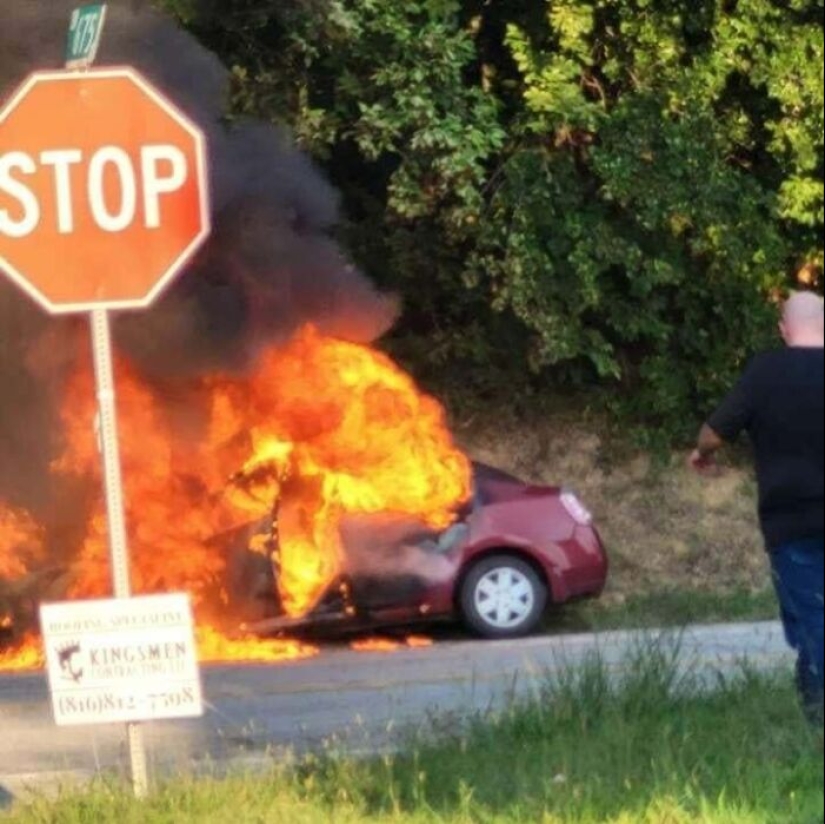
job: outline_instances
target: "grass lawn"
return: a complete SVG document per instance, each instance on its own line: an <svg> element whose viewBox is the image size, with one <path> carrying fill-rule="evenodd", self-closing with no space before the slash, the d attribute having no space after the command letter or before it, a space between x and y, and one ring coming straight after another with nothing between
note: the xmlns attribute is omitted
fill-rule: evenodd
<svg viewBox="0 0 825 824"><path fill-rule="evenodd" d="M493 718L443 721L439 743L411 742L406 754L360 761L328 755L295 765L274 768L270 774L215 780L179 779L162 786L147 803L134 802L124 789L105 784L55 801L44 800L0 814L2 824L95 824L99 822L175 824L325 824L577 824L820 824L823 820L823 764L821 735L808 728L797 708L790 678L742 674L703 694L699 684L677 679L667 656L648 653L640 657L635 673L624 685L614 685L599 663L551 684L531 701Z"/></svg>

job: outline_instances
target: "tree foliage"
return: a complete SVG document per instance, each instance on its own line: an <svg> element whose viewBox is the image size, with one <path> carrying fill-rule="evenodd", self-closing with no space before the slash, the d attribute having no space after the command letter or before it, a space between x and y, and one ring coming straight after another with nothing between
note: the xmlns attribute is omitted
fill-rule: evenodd
<svg viewBox="0 0 825 824"><path fill-rule="evenodd" d="M823 0L510 0L506 3L459 0L164 0L171 9L234 68L236 110L288 123L299 141L323 164L344 194L346 239L357 262L406 299L407 312L393 344L424 374L449 374L475 390L515 389L524 393L597 386L613 408L672 436L705 412L754 349L770 341L774 317L770 301L804 265L808 274L821 271L823 215Z"/></svg>

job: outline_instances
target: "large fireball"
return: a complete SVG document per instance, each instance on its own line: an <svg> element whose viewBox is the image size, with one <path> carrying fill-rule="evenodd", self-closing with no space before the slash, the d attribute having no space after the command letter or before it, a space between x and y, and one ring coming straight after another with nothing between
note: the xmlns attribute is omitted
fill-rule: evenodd
<svg viewBox="0 0 825 824"><path fill-rule="evenodd" d="M117 366L119 420L134 589L142 594L182 590L191 593L201 626L202 656L207 660L260 656L269 659L302 653L302 648L246 643L234 650L216 627L226 624L228 595L225 587L232 543L220 538L281 511L277 557L279 598L287 615L300 616L310 612L344 568L340 526L345 516L390 512L419 519L437 528L451 523L457 505L470 495L470 466L453 444L441 405L418 390L411 378L385 356L368 347L327 338L307 327L286 346L263 352L254 370L243 376L215 375L189 383L149 384L126 361ZM90 368L83 368L68 381L62 409L66 445L52 472L66 479L87 479L101 490L100 461L95 433L94 381ZM66 598L108 597L111 591L106 524L100 492L86 518L85 537L68 567ZM15 580L33 572L43 563L43 530L26 514L0 508L0 580ZM30 662L31 649L19 652Z"/></svg>

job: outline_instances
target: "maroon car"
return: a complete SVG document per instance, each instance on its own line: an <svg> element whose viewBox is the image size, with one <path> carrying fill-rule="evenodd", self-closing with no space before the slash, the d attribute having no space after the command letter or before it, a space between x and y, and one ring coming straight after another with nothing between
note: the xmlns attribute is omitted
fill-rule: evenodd
<svg viewBox="0 0 825 824"><path fill-rule="evenodd" d="M527 485L500 471L478 464L474 465L474 498L458 515L456 523L444 532L434 532L392 517L366 518L348 524L343 535L346 552L346 571L312 612L299 620L283 618L276 596L277 567L250 573L249 565L243 566L235 582L242 588L247 607L255 605L253 612L246 611L248 628L258 633L356 631L447 620L462 620L471 631L486 638L511 638L527 635L538 627L548 606L601 595L609 572L606 552L589 512L573 492L561 488Z"/></svg>

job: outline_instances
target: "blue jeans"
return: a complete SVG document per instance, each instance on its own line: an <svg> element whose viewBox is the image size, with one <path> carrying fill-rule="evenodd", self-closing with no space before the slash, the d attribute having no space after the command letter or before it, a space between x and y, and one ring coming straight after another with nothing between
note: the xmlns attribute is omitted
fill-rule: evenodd
<svg viewBox="0 0 825 824"><path fill-rule="evenodd" d="M782 617L788 642L799 654L797 674L799 687L806 709L813 714L821 716L825 689L825 539L817 538L793 542L776 548L771 555L774 581L780 602Z"/></svg>

